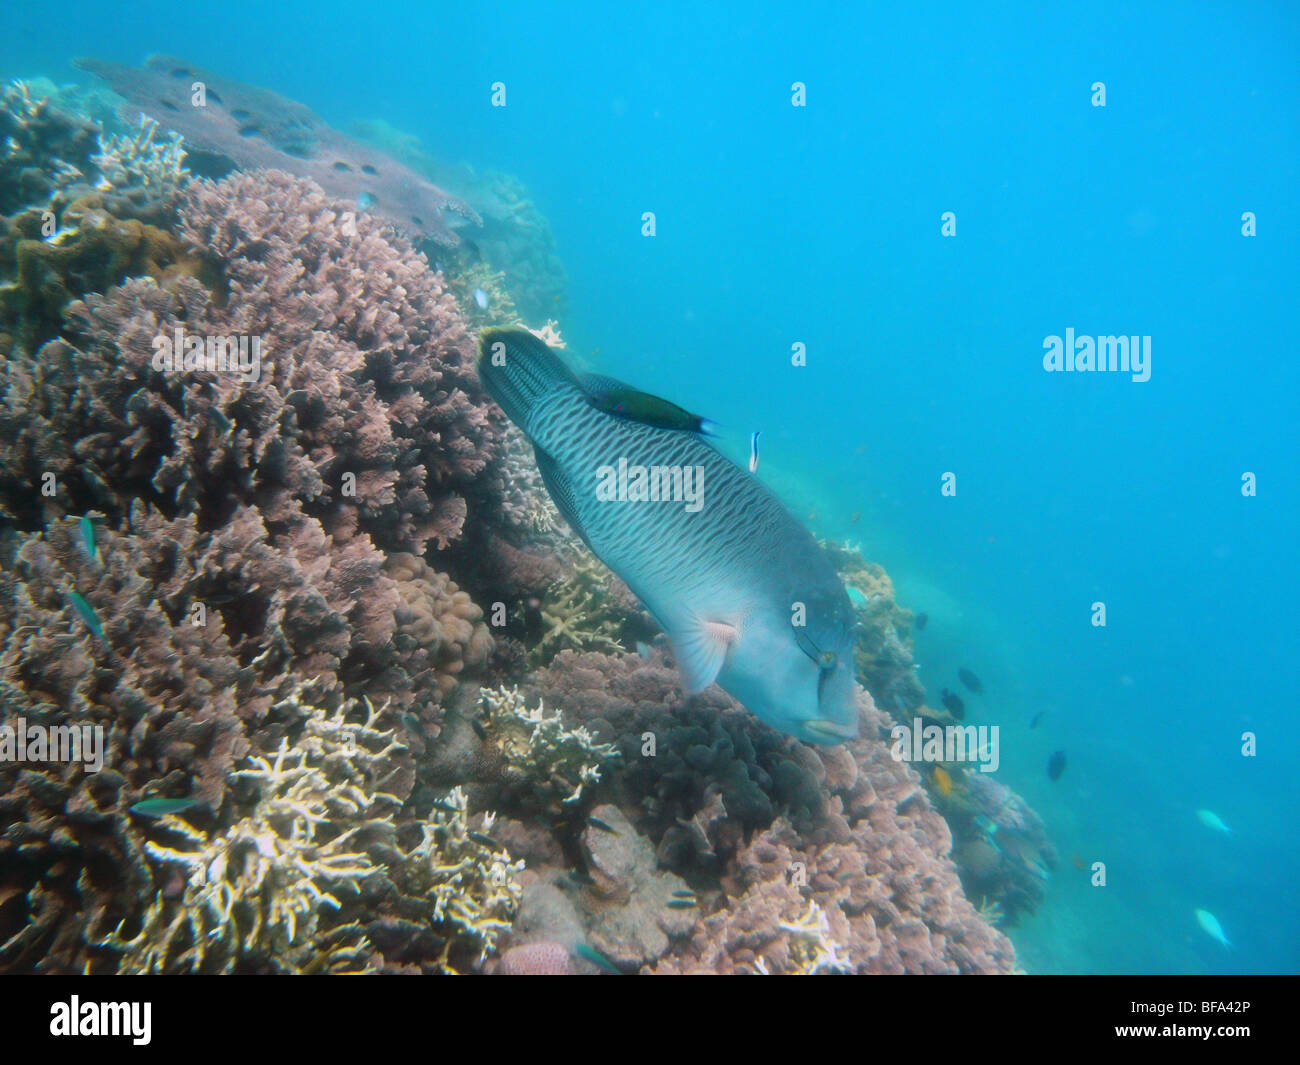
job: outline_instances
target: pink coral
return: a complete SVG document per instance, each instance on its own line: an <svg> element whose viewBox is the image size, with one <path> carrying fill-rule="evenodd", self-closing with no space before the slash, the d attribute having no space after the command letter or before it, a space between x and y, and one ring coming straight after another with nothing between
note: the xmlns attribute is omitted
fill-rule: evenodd
<svg viewBox="0 0 1300 1065"><path fill-rule="evenodd" d="M824 917L841 966L859 972L1007 972L1015 965L1011 942L983 920L965 896L949 854L953 838L912 768L891 758L885 736L892 721L860 692L861 736L847 746L815 750L772 732L715 689L684 700L674 672L662 659L565 652L536 676L544 698L603 735L621 738L624 767L607 775L623 809L637 809L638 824L658 845L660 859L677 869L704 868L719 872L723 893L711 901L691 937L660 959L653 971L795 971L805 945L787 928L806 918L811 901ZM644 733L657 737L655 757L640 756Z"/></svg>
<svg viewBox="0 0 1300 1065"><path fill-rule="evenodd" d="M333 493L339 493L342 474L354 473L361 527L380 543L421 553L430 539L442 547L459 537L466 515L465 499L456 492L473 482L497 456L500 418L483 393L473 369L473 344L453 299L425 259L379 221L334 202L310 182L271 171L191 184L181 210L183 236L220 261L230 292L224 332L262 337L271 365L265 369L275 390L293 410L294 439Z"/></svg>
<svg viewBox="0 0 1300 1065"><path fill-rule="evenodd" d="M498 975L575 975L576 971L570 951L560 944L543 941L512 947L505 951L497 963L494 971Z"/></svg>

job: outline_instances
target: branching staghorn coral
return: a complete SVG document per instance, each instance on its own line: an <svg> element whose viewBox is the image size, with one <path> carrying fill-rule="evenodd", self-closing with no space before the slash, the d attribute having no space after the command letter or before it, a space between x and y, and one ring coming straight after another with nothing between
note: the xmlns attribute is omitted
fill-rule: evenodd
<svg viewBox="0 0 1300 1065"><path fill-rule="evenodd" d="M129 134L100 136L100 152L91 158L102 176L98 186L103 191L115 190L120 193L136 188L151 199L170 205L190 176L184 165L185 153L180 135L173 133L166 137L159 137L159 127L156 121L141 115L138 126Z"/></svg>
<svg viewBox="0 0 1300 1065"><path fill-rule="evenodd" d="M362 883L381 871L364 848L376 843L395 844L394 812L402 800L377 788L374 777L400 747L388 733L375 727L378 714L368 703L365 722L348 723L355 704L332 713L309 707L302 738L293 746L286 738L273 756L252 755L231 777L233 788L250 788L257 797L250 811L224 830L209 835L175 814L161 818L158 828L167 841L147 840L144 850L163 870L164 884L133 931L125 920L98 944L121 953L119 972L225 972L262 966L290 972L367 967L370 948L357 924L330 919L342 909L344 895L359 895ZM302 707L297 694L274 709Z"/></svg>
<svg viewBox="0 0 1300 1065"><path fill-rule="evenodd" d="M481 832L470 829L466 792L458 786L433 807L429 820L424 824L422 842L402 860L404 889L433 901L432 921L447 927L451 934L446 937L441 963L450 970L452 949L466 940L477 952L475 960L480 961L496 948L498 936L509 929L523 892L519 876L525 866L523 860L512 861L509 852L488 836L496 817L491 812L483 815Z"/></svg>
<svg viewBox="0 0 1300 1065"><path fill-rule="evenodd" d="M867 561L858 548L850 544L821 541L847 586L858 623L858 636L854 656L860 680L881 708L893 714L906 714L921 706L925 693L914 673L912 645L912 612L897 604L892 582L882 566Z"/></svg>
<svg viewBox="0 0 1300 1065"><path fill-rule="evenodd" d="M488 735L506 761L506 783L528 783L549 805L560 807L578 802L585 788L600 781L600 762L617 754L615 745L597 742L589 731L581 726L571 730L566 728L560 713L548 715L542 702L532 709L517 688L484 689L480 694L480 705L488 715Z"/></svg>
<svg viewBox="0 0 1300 1065"><path fill-rule="evenodd" d="M619 653L626 650L619 638L625 624L639 609L630 596L620 597L616 590L621 584L608 568L583 548L576 553L571 567L563 579L551 587L543 598L540 609L544 630L540 641L531 651L534 664L543 665L559 652L565 650Z"/></svg>

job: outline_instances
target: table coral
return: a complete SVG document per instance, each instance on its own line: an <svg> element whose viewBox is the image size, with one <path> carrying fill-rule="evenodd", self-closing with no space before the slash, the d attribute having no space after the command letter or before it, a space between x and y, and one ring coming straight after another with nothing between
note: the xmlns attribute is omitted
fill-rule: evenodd
<svg viewBox="0 0 1300 1065"><path fill-rule="evenodd" d="M383 152L376 151L329 127L308 107L261 88L247 85L171 56L153 55L139 68L93 59L77 60L77 65L103 79L130 102L126 113L145 112L182 134L195 150L201 150L211 167L276 168L315 180L335 198L354 203L366 195L373 201L372 211L389 224L452 247L461 242L455 230L463 226L481 224L477 215L465 202L437 187ZM191 96L195 82L204 85L203 106L195 106Z"/></svg>

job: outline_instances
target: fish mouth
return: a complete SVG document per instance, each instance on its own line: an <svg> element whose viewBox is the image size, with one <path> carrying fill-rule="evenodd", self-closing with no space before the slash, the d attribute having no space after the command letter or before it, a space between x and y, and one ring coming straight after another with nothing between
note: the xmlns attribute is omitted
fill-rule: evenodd
<svg viewBox="0 0 1300 1065"><path fill-rule="evenodd" d="M832 742L838 742L855 738L859 732L854 724L844 724L826 719L811 719L800 722L803 728L814 735Z"/></svg>

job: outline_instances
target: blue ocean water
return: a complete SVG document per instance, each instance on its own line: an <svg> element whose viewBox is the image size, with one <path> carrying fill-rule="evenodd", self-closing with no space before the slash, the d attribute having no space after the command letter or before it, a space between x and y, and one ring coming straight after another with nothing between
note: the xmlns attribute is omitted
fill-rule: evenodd
<svg viewBox="0 0 1300 1065"><path fill-rule="evenodd" d="M1300 376L1290 340L1300 281L1297 190L1300 186L1300 12L1271 5L999 5L993 13L937 4L908 10L749 4L728 14L669 4L648 15L610 14L603 5L251 4L65 3L5 7L0 75L86 81L69 60L83 54L134 64L160 50L305 102L338 127L376 116L418 136L434 156L518 174L552 224L569 279L568 345L591 365L706 414L725 426L724 446L743 460L751 431L763 431L762 475L820 535L854 540L895 578L901 602L931 618L916 640L923 683L935 692L966 665L983 678L985 694L967 698L971 721L1001 726L1002 778L1041 813L1062 856L1042 910L1011 934L1029 972L1293 972L1300 968L1294 780L1300 748L1295 691ZM1044 373L1043 339L1079 333L1151 336L1151 376ZM1216 913L1234 946L1229 952L1197 928L1196 907ZM1106 887L1093 886L1073 859L1106 863ZM1214 809L1235 831L1211 834L1194 812ZM1065 775L1051 783L1044 766L1054 749L1068 754ZM507 85L508 106L490 107L492 83ZM805 83L807 107L791 106L792 83ZM1243 212L1257 216L1258 236L1242 236ZM1091 624L1092 603L1106 603L1106 627ZM955 213L956 236L940 235L943 212ZM1258 495L1242 496L1243 473L1257 475ZM806 345L807 366L790 365L794 343ZM656 236L641 235L644 211L655 212ZM1242 757L1243 733L1257 737L1256 756ZM1106 107L1092 106L1094 82L1105 83ZM941 495L943 474L955 474L957 495Z"/></svg>

